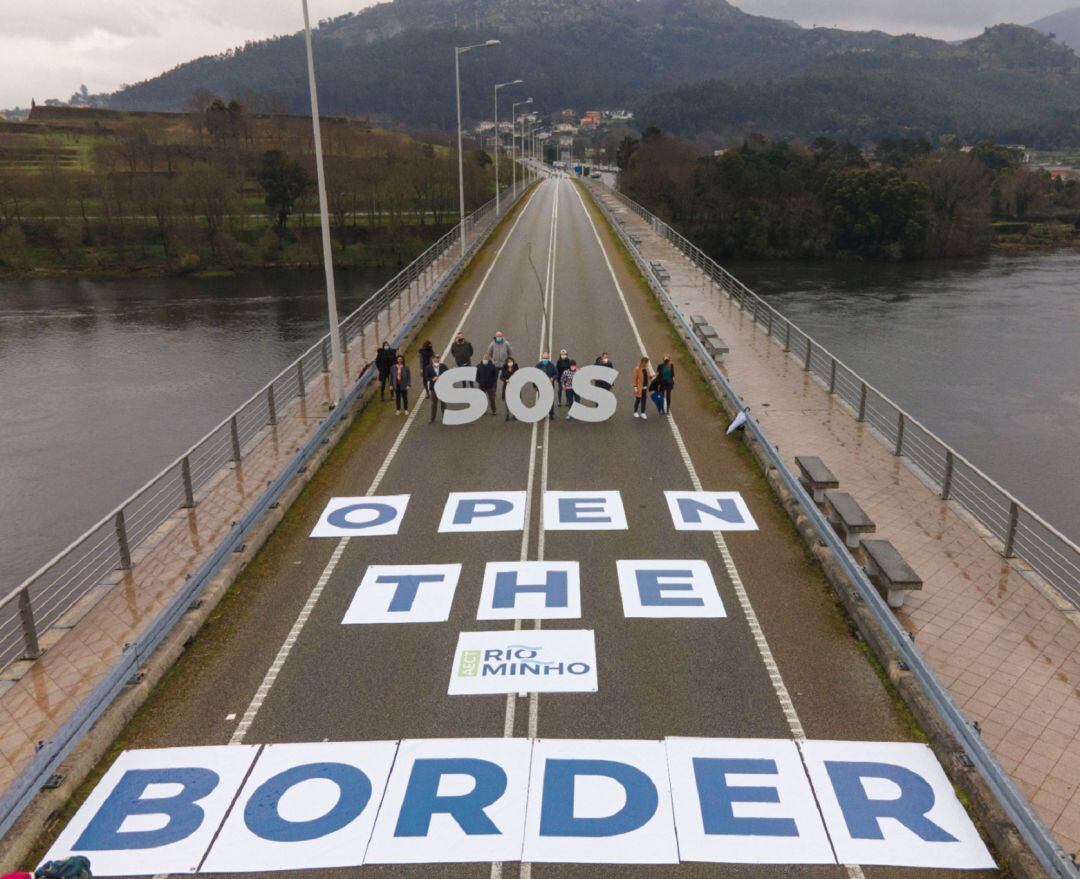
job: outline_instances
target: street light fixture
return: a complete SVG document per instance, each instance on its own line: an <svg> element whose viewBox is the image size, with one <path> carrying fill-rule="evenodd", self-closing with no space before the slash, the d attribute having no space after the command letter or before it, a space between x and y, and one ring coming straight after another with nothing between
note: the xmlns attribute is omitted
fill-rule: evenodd
<svg viewBox="0 0 1080 879"><path fill-rule="evenodd" d="M496 217L500 212L499 169L500 136L498 116L498 93L501 88L524 83L522 79L494 84L494 108L495 130L495 176L496 198Z"/></svg>
<svg viewBox="0 0 1080 879"><path fill-rule="evenodd" d="M512 103L512 132L511 155L513 175L513 192L516 197L516 156L517 118L516 107L533 103L533 99L531 97L523 101Z"/></svg>
<svg viewBox="0 0 1080 879"><path fill-rule="evenodd" d="M464 228L465 210L464 184L463 177L462 128L460 81L460 55L477 48L493 47L500 44L499 40L492 39L484 42L463 47L455 47L454 51L457 118L457 136L459 175L459 228L460 248L461 256L465 255L465 232Z"/></svg>
<svg viewBox="0 0 1080 879"><path fill-rule="evenodd" d="M331 396L332 406L338 405L343 397L345 383L340 328L337 308L327 201L321 134L310 25L307 0L302 0L310 97L320 210L323 253L330 332L331 356Z"/></svg>

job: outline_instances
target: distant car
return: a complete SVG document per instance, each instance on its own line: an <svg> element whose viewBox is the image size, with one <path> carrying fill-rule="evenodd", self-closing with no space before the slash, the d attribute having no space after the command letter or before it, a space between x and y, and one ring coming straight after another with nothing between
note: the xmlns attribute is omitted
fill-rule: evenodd
<svg viewBox="0 0 1080 879"><path fill-rule="evenodd" d="M600 179L602 175L598 172L595 171L590 174L591 179Z"/></svg>

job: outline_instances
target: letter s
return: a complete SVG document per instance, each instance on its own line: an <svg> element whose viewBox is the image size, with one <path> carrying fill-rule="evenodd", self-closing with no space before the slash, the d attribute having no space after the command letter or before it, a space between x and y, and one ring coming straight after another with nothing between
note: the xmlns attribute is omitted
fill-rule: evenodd
<svg viewBox="0 0 1080 879"><path fill-rule="evenodd" d="M619 373L613 368L600 365L590 365L578 369L573 380L573 392L580 398L596 405L590 407L584 406L577 402L572 405L568 414L575 420L597 423L604 421L611 417L616 411L616 397L610 390L596 386L593 382L600 381L613 384Z"/></svg>
<svg viewBox="0 0 1080 879"><path fill-rule="evenodd" d="M460 425L470 423L481 417L487 409L487 397L483 390L475 387L456 387L458 382L476 382L476 367L466 366L451 369L443 373L435 382L435 393L439 400L447 404L467 404L464 409L447 409L443 414L443 423L449 425Z"/></svg>

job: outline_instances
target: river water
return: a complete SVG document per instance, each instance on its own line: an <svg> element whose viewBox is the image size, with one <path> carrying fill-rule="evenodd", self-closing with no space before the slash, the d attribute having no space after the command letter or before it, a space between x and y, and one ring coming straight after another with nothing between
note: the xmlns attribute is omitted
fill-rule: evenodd
<svg viewBox="0 0 1080 879"><path fill-rule="evenodd" d="M5 594L202 436L326 332L324 277L320 271L252 273L216 279L163 278L98 281L75 279L0 282L0 593ZM342 272L338 281L339 310L345 316L393 273L386 269Z"/></svg>
<svg viewBox="0 0 1080 879"><path fill-rule="evenodd" d="M884 265L778 263L729 265L732 272L851 367L1070 538L1080 538L1080 251L1012 257L996 256L983 261Z"/></svg>

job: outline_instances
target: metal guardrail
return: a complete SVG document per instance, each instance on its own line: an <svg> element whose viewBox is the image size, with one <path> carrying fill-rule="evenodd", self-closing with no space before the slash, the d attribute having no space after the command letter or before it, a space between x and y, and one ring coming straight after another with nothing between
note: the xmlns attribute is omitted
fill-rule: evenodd
<svg viewBox="0 0 1080 879"><path fill-rule="evenodd" d="M1041 864L1054 879L1078 879L1080 873L1024 797L1017 789L972 725L966 719L858 563L757 422L748 418L745 427L759 444L824 543L829 547L854 585L860 597L882 627L891 645L917 680L947 727ZM741 410L745 405L676 304L672 301L664 287L650 271L650 264L603 201L594 199L633 257L655 293L679 319L684 332L733 406ZM629 202L645 219L659 221L637 204Z"/></svg>
<svg viewBox="0 0 1080 879"><path fill-rule="evenodd" d="M18 658L35 659L41 654L40 635L58 623L116 570L130 570L144 544L178 509L198 507L201 490L216 479L224 466L240 463L257 446L262 430L277 424L278 412L298 397L305 397L311 381L329 370L330 345L328 333L289 365L190 448L0 600L0 668ZM440 261L453 255L462 230L467 240L474 237L482 221L494 212L495 202L491 200L449 231L339 323L344 350L359 337L365 364L368 336L374 335L375 346L399 324L423 289L434 284ZM507 209L517 199L506 198ZM380 325L385 315L385 333Z"/></svg>
<svg viewBox="0 0 1080 879"><path fill-rule="evenodd" d="M128 683L137 678L138 670L193 604L232 553L236 550L310 459L376 376L375 368L367 363L354 385L347 389L341 404L333 410L219 544L143 634L124 651L109 672L51 737L40 745L37 754L0 795L0 837L6 834L47 780ZM451 256L443 272L435 276L424 297L418 297L418 306L434 299L442 289L455 280L498 221L492 200L465 219L465 236L471 240L464 256L456 256L457 226L372 297L386 296L384 306L394 301L383 291L402 288L400 279L425 260L434 265L433 252ZM312 351L324 351L329 339L325 336L252 399L266 400L270 389L292 369L297 376ZM419 307L397 327L386 334L396 343L407 336L420 316ZM527 183L516 193L502 200L504 216L529 189ZM358 313L360 308L339 324L342 328ZM231 424L236 413L221 424ZM315 363L322 364L322 354ZM154 485L160 476L147 485Z"/></svg>
<svg viewBox="0 0 1080 879"><path fill-rule="evenodd" d="M944 501L954 501L987 531L990 544L1006 559L1017 558L1080 610L1080 547L988 476L895 402L872 385L675 230L633 200L609 186L605 190L651 225L653 231L675 246L738 305L773 340L801 362L805 371L817 377L830 391L849 406L858 421L866 423L897 457L905 457Z"/></svg>

